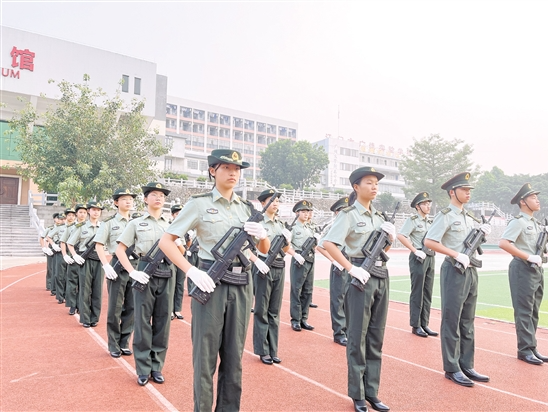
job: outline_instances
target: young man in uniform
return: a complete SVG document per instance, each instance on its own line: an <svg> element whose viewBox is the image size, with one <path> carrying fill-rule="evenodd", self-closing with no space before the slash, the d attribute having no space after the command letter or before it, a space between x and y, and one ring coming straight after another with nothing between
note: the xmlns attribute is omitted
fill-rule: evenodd
<svg viewBox="0 0 548 412"><path fill-rule="evenodd" d="M103 272L101 267L101 263L94 248L85 260L79 255L93 245L93 239L97 232L101 223L99 219L104 208L101 203L94 201L89 201L87 205L89 220L83 223L77 224L67 243L69 250L72 255L73 259L77 264L83 266L80 272L79 287L79 304L80 318L83 328L96 327L100 317L102 301ZM74 247L77 244L80 244L78 252Z"/></svg>
<svg viewBox="0 0 548 412"><path fill-rule="evenodd" d="M115 253L131 279L135 281L133 292L135 321L134 326L133 349L139 386L145 386L149 381L150 376L155 383L162 384L166 381L162 372L167 353L171 321L170 316L172 311L175 280L173 265L165 257L153 273L144 273L147 266L160 250L151 250L156 242L161 238L170 223L162 216L165 201L170 192L161 182L150 182L145 186L141 187L143 192L147 210L142 217L131 220L117 240L118 246ZM135 251L140 257L136 271L126 254L126 249L135 244ZM139 285L143 290L136 289ZM152 252L151 256L146 255Z"/></svg>
<svg viewBox="0 0 548 412"><path fill-rule="evenodd" d="M87 206L82 204L76 204L74 209L76 216L76 222L72 225L67 227L61 239L61 248L64 261L67 263L65 297L65 306L69 308L68 315L74 315L78 307L79 283L80 273L83 268L74 262L71 255L67 249L67 242L77 225L86 221L88 215L87 212Z"/></svg>
<svg viewBox="0 0 548 412"><path fill-rule="evenodd" d="M59 235L60 228L64 226L65 216L63 213L57 213L55 218L54 214L54 221L55 223L52 229L48 231L45 241L51 248L54 253L52 259L51 288L51 296L57 296L57 275L61 272L62 268L61 263L64 262L62 258L61 249L59 245L60 238Z"/></svg>
<svg viewBox="0 0 548 412"><path fill-rule="evenodd" d="M59 270L56 276L56 296L59 304L65 303L68 266L68 262L65 258L66 251L66 246L64 242L66 232L74 225L76 218L76 214L75 209L69 208L64 211L65 223L59 227L55 235L58 239L58 246L60 247ZM64 249L65 253L62 253Z"/></svg>
<svg viewBox="0 0 548 412"><path fill-rule="evenodd" d="M40 237L40 246L42 247L42 251L46 254L47 261L46 280L46 290L51 291L51 280L53 269L53 255L54 253L49 246L49 242L46 242L46 238L48 235L49 231L53 229L54 225L45 228ZM58 215L58 213L54 213L53 216L54 222Z"/></svg>
<svg viewBox="0 0 548 412"><path fill-rule="evenodd" d="M128 347L131 334L133 330L134 320L133 316L134 310L133 294L129 274L122 266L117 272L113 267L119 259L114 254L118 245L116 241L127 225L130 219L130 212L133 207L136 195L130 188L118 188L114 193L112 197L118 210L116 214L103 221L97 232L95 239L95 248L107 280L108 300L107 323L108 348L111 356L115 358L132 355L132 351ZM105 252L105 246L112 257L110 263ZM136 260L132 260L132 266L136 267Z"/></svg>
<svg viewBox="0 0 548 412"><path fill-rule="evenodd" d="M450 205L436 215L424 241L425 246L437 252L447 256L442 264L440 277L442 314L441 327L441 339L443 363L446 378L459 385L470 387L474 385L473 381L488 382L490 377L476 373L474 366L474 324L475 312L478 290L478 276L476 267L471 266L470 257L462 253L465 247L464 242L468 235L474 228L474 221L481 222L464 209L464 205L470 201L471 194L470 173L464 172L455 176L442 185L442 189L447 191L450 198ZM491 230L490 224L481 224L480 229L487 236ZM462 275L454 266L458 261L465 269Z"/></svg>
<svg viewBox="0 0 548 412"><path fill-rule="evenodd" d="M537 346L536 332L538 324L540 306L543 298L544 280L544 270L542 266L547 260L544 256L545 250L538 254L537 247L537 240L541 231L548 231L548 227L543 227L539 221L533 217L534 213L539 211L541 206L537 195L541 192L532 189L531 184L525 183L509 203L519 205L520 213L514 219L510 221L503 234L499 244L500 248L511 254L514 258L509 265L509 279L512 302L514 313L518 350L517 355L518 359L533 365L541 365L548 361L548 357L539 353Z"/></svg>
<svg viewBox="0 0 548 412"><path fill-rule="evenodd" d="M416 209L417 213L406 219L397 237L400 242L411 251L409 258L409 263L411 283L410 304L410 325L412 328L412 333L420 337L437 336L439 333L432 331L429 327L429 321L435 270L435 252L431 251L424 247L423 242L427 231L432 223L432 219L429 216L432 201L427 192L419 192L411 202L411 207Z"/></svg>

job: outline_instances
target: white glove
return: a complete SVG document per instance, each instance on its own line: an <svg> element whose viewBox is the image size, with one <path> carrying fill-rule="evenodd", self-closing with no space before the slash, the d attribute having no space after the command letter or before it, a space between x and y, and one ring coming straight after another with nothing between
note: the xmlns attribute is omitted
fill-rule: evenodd
<svg viewBox="0 0 548 412"><path fill-rule="evenodd" d="M333 260L332 263L338 270L343 271L344 269L344 267L339 263L335 260Z"/></svg>
<svg viewBox="0 0 548 412"><path fill-rule="evenodd" d="M417 249L414 253L417 257L424 260L426 257L426 253L421 250L419 250Z"/></svg>
<svg viewBox="0 0 548 412"><path fill-rule="evenodd" d="M321 238L321 235L318 233L314 233L314 238L315 238L317 242L319 242Z"/></svg>
<svg viewBox="0 0 548 412"><path fill-rule="evenodd" d="M102 266L105 273L106 278L110 280L116 280L118 276L117 274L111 265L107 263Z"/></svg>
<svg viewBox="0 0 548 412"><path fill-rule="evenodd" d="M70 265L74 263L75 261L69 256L65 254L63 257L64 261L68 264Z"/></svg>
<svg viewBox="0 0 548 412"><path fill-rule="evenodd" d="M455 258L458 262L462 264L465 270L469 265L470 263L470 258L466 255L465 254L459 253L457 257Z"/></svg>
<svg viewBox="0 0 548 412"><path fill-rule="evenodd" d="M83 265L85 263L85 259L84 259L80 256L78 254L74 254L73 256L73 260L80 265Z"/></svg>
<svg viewBox="0 0 548 412"><path fill-rule="evenodd" d="M182 238L176 238L174 242L177 247L179 247L183 245L183 243L181 239Z"/></svg>
<svg viewBox="0 0 548 412"><path fill-rule="evenodd" d="M58 244L53 243L52 245L52 249L57 252L60 252L61 250L60 246L56 245Z"/></svg>
<svg viewBox="0 0 548 412"><path fill-rule="evenodd" d="M295 253L293 256L296 261L301 265L303 265L305 261L304 257L298 253Z"/></svg>
<svg viewBox="0 0 548 412"><path fill-rule="evenodd" d="M350 275L358 280L363 284L367 283L370 277L370 274L365 269L353 265L349 272Z"/></svg>
<svg viewBox="0 0 548 412"><path fill-rule="evenodd" d="M130 273L129 274L130 278L131 278L140 283L145 285L149 282L150 276L144 272L135 270L134 270Z"/></svg>
<svg viewBox="0 0 548 412"><path fill-rule="evenodd" d="M290 231L288 229L284 228L282 231L282 234L285 238L288 244L290 244L292 239L292 235Z"/></svg>
<svg viewBox="0 0 548 412"><path fill-rule="evenodd" d="M53 253L50 248L47 247L43 247L42 250L46 255L51 256L53 255Z"/></svg>
<svg viewBox="0 0 548 412"><path fill-rule="evenodd" d="M266 238L267 237L267 233L263 226L259 223L255 222L246 222L244 225L244 231L245 231L250 235L258 238L262 240Z"/></svg>
<svg viewBox="0 0 548 412"><path fill-rule="evenodd" d="M539 266L542 266L542 260L541 256L537 255L529 255L529 258L528 256L527 261L535 264Z"/></svg>
<svg viewBox="0 0 548 412"><path fill-rule="evenodd" d="M389 222L385 222L381 224L380 228L389 235L392 239L392 240L396 238L396 230L394 224L393 224Z"/></svg>
<svg viewBox="0 0 548 412"><path fill-rule="evenodd" d="M192 229L187 232L187 233L189 236L190 240L194 240L195 236L196 238L196 232Z"/></svg>
<svg viewBox="0 0 548 412"><path fill-rule="evenodd" d="M216 286L214 282L210 276L206 272L201 270L194 266L192 266L186 274L198 288L204 292L212 293Z"/></svg>
<svg viewBox="0 0 548 412"><path fill-rule="evenodd" d="M490 224L484 223L486 224L482 224L479 228L485 235L489 235L490 234L492 229Z"/></svg>
<svg viewBox="0 0 548 412"><path fill-rule="evenodd" d="M261 259L257 259L254 263L257 268L261 273L265 274L269 272L270 271L270 267L267 266Z"/></svg>

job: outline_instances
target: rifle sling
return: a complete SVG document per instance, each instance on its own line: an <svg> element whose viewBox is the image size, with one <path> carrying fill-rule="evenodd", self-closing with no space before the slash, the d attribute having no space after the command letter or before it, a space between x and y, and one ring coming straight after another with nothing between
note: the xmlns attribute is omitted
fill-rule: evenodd
<svg viewBox="0 0 548 412"><path fill-rule="evenodd" d="M223 283L233 285L249 285L249 278L248 273L244 267L239 265L230 265L228 269L225 272L223 276L220 280ZM198 266L199 269L207 272L212 265L213 265L214 261L210 260L204 260L200 259ZM232 270L235 268L241 268L241 273L236 273Z"/></svg>

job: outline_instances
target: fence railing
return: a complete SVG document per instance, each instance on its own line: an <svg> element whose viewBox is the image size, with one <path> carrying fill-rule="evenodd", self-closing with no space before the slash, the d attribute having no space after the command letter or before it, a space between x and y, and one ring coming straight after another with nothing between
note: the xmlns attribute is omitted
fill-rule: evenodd
<svg viewBox="0 0 548 412"><path fill-rule="evenodd" d="M30 227L33 227L36 231L39 238L44 229L43 221L40 220L37 214L37 210L34 207L34 196L30 190L28 191L29 207Z"/></svg>

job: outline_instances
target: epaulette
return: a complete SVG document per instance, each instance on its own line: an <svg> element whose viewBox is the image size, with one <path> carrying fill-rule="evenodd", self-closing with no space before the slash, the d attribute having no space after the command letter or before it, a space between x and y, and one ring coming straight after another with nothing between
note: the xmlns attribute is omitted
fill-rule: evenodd
<svg viewBox="0 0 548 412"><path fill-rule="evenodd" d="M206 193L197 194L190 196L193 198L199 198L203 197L212 196L212 192L204 192Z"/></svg>
<svg viewBox="0 0 548 412"><path fill-rule="evenodd" d="M470 217L478 223L482 223L482 220L475 217L471 212L467 211L466 215Z"/></svg>
<svg viewBox="0 0 548 412"><path fill-rule="evenodd" d="M49 229L47 230L51 230L54 226L52 225L46 228Z"/></svg>
<svg viewBox="0 0 548 412"><path fill-rule="evenodd" d="M347 213L357 208L353 205L350 206L346 207L341 210L342 212Z"/></svg>
<svg viewBox="0 0 548 412"><path fill-rule="evenodd" d="M514 216L515 219L519 219L523 217L522 215L518 215Z"/></svg>
<svg viewBox="0 0 548 412"><path fill-rule="evenodd" d="M74 227L78 228L82 226L87 222L85 221L83 222L81 222L75 225L77 226Z"/></svg>
<svg viewBox="0 0 548 412"><path fill-rule="evenodd" d="M411 220L415 220L420 216L416 215L413 215L411 218Z"/></svg>
<svg viewBox="0 0 548 412"><path fill-rule="evenodd" d="M115 218L116 214L113 215L109 217L104 220L103 221L103 222L107 222Z"/></svg>
<svg viewBox="0 0 548 412"><path fill-rule="evenodd" d="M447 208L442 209L440 212L444 214L446 214L450 212L451 210L451 208L449 207L445 207Z"/></svg>

